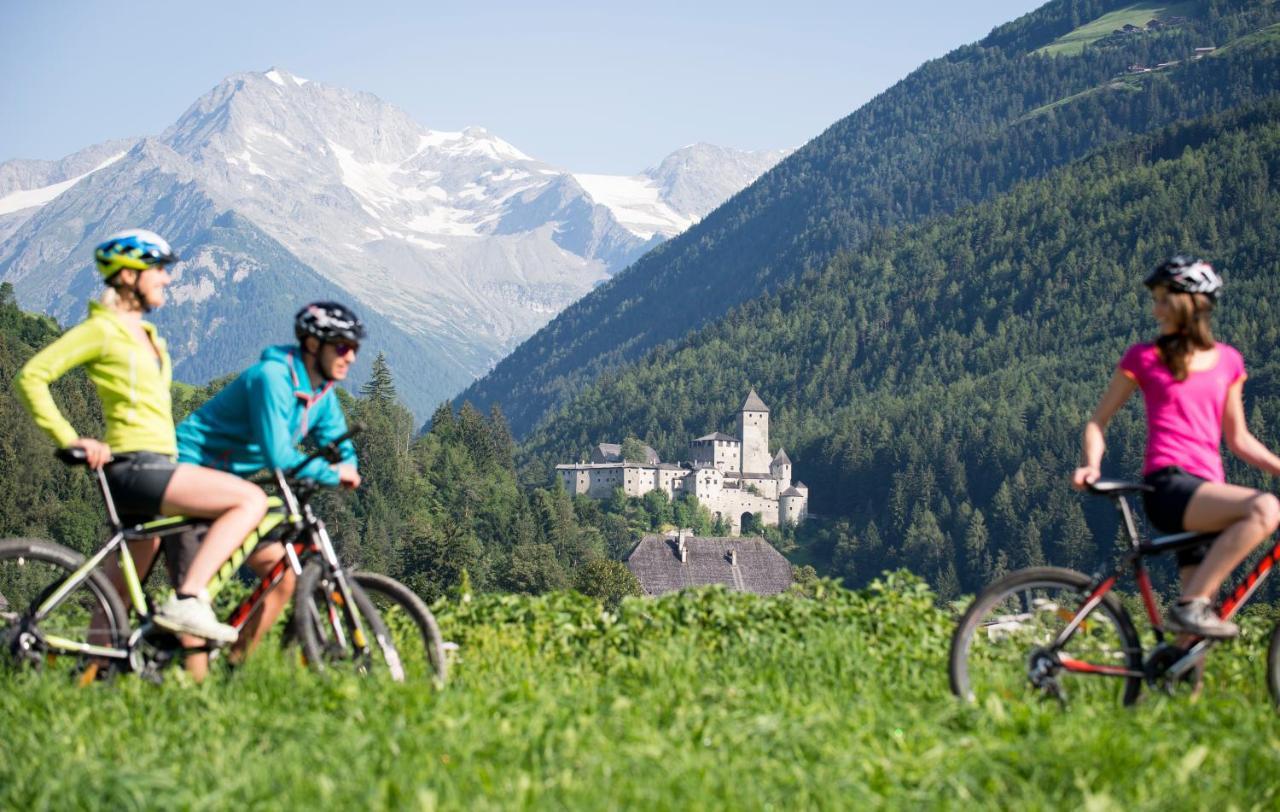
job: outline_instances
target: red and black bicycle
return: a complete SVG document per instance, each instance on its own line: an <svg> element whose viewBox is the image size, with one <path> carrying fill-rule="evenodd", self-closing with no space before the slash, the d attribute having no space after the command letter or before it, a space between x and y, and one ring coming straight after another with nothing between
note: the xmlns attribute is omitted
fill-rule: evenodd
<svg viewBox="0 0 1280 812"><path fill-rule="evenodd" d="M1147 557L1169 554L1211 541L1217 534L1181 533L1141 541L1127 497L1148 490L1146 484L1100 479L1091 485L1091 492L1113 499L1130 547L1113 570L1091 577L1074 570L1052 567L1034 567L1013 572L992 583L971 603L954 632L950 654L950 683L953 694L969 701L981 701L990 696L1010 698L1035 693L1059 699L1113 700L1117 691L1126 706L1138 699L1143 683L1172 693L1203 660L1216 641L1196 637L1179 645L1167 636L1146 565ZM1280 560L1280 546L1278 542L1219 606L1219 615L1227 620L1239 612ZM1121 578L1131 568L1156 644L1146 657L1131 617L1113 589ZM1273 702L1280 706L1280 624L1271 634L1267 660L1267 681Z"/></svg>

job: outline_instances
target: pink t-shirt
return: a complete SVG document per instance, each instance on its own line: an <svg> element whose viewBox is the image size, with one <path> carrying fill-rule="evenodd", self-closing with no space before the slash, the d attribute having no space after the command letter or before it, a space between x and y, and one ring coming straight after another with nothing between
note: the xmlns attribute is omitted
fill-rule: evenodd
<svg viewBox="0 0 1280 812"><path fill-rule="evenodd" d="M1117 367L1137 383L1143 393L1147 418L1147 438L1143 474L1174 465L1211 482L1224 482L1225 478L1220 449L1223 413L1229 387L1246 377L1243 359L1236 349L1224 343L1215 344L1219 354L1217 364L1208 370L1190 371L1185 381L1178 382L1161 360L1155 343L1144 343L1129 347Z"/></svg>

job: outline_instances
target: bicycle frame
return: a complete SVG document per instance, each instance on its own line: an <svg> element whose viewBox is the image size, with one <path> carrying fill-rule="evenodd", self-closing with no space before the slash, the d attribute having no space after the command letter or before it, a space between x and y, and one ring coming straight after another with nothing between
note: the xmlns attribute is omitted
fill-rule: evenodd
<svg viewBox="0 0 1280 812"><path fill-rule="evenodd" d="M37 624L58 608L64 599L114 552L119 551L119 564L130 604L139 617L150 618L150 610L134 560L126 541L149 539L179 533L203 523L201 519L185 517L167 517L127 528L122 525L102 469L96 469L96 480L108 514L108 529L113 533L108 542L39 604L31 620ZM284 512L285 501L277 497L268 497L269 511L257 528L251 532L218 571L207 588L211 597L221 590L265 536L286 521L297 528L302 517L295 511ZM100 646L67 639L54 635L44 635L44 642L53 648L67 652L118 659L128 659L131 647ZM244 616L246 620L259 600L269 591L260 589L254 593L255 603Z"/></svg>
<svg viewBox="0 0 1280 812"><path fill-rule="evenodd" d="M1063 669L1070 672L1129 678L1147 676L1144 672L1126 668L1077 660L1060 653L1089 614L1115 585L1126 566L1132 567L1147 616L1155 633L1157 646L1165 641L1164 624L1157 605L1150 575L1144 563L1146 558L1196 546L1217 537L1217 533L1185 532L1156 538L1144 544L1140 541L1132 511L1123 493L1104 494L1115 500L1125 530L1130 540L1130 552L1107 576L1097 576L1089 594L1049 648ZM1222 603L1219 614L1223 619L1230 619L1244 606L1280 562L1280 540L1273 547ZM1187 652L1167 669L1166 673L1176 678L1190 670L1217 641L1205 638L1194 638Z"/></svg>
<svg viewBox="0 0 1280 812"><path fill-rule="evenodd" d="M340 618L344 616L351 630L352 640L363 657L371 652L349 581L323 522L314 513L305 494L301 502L290 487L287 476L296 476L311 461L322 456L335 462L338 446L362 429L359 425L312 453L287 473L277 468L272 472L281 496L268 498L268 513L215 574L206 588L210 595L216 595L268 534L286 525L278 539L284 543L286 555L261 580L257 588L230 613L229 624L239 632L262 603L263 598L283 580L285 567L302 574L302 554L319 554L337 589L326 594L329 620L341 644L347 645ZM146 622L132 633L124 648L71 640L58 636L40 635L45 645L57 652L130 661L135 670L139 667L133 658L139 642L151 627L149 606L136 565L125 541L147 539L171 535L202 524L203 520L184 517L166 517L127 528L122 525L102 468L93 472L106 509L111 538L104 546L40 602L27 621L35 628L46 618L114 552L118 552L120 569L133 610ZM66 449L57 452L60 459L72 464L85 462L82 452Z"/></svg>

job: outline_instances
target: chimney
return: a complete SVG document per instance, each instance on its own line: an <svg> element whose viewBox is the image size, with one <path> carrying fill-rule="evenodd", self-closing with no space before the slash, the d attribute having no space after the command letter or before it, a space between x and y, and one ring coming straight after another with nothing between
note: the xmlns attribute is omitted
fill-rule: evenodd
<svg viewBox="0 0 1280 812"><path fill-rule="evenodd" d="M682 564L687 563L687 556L688 550L685 538L681 534L678 544L678 553Z"/></svg>
<svg viewBox="0 0 1280 812"><path fill-rule="evenodd" d="M738 566L737 553L736 549L730 549L727 557L731 566Z"/></svg>

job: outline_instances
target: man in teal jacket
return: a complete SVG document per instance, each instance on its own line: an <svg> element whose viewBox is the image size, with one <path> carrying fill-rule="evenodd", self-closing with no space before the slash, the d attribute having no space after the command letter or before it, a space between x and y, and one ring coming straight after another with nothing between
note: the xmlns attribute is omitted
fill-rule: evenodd
<svg viewBox="0 0 1280 812"><path fill-rule="evenodd" d="M298 344L266 347L260 359L177 427L179 460L248 476L267 468L291 469L307 456L298 447L305 437L324 445L347 432L347 423L333 386L346 378L365 332L362 322L349 308L334 302L314 302L302 308L294 318ZM240 661L258 643L293 594L294 576L290 570L280 585L267 596L260 611L247 623L230 655L233 662ZM298 476L328 485L354 488L360 485L354 446L349 439L341 444L342 460L334 465L322 459L312 460ZM261 577L285 555L282 544L262 544L246 562ZM176 542L186 549L169 551L167 558L177 564L171 575L181 578L181 567L196 539L187 535Z"/></svg>

